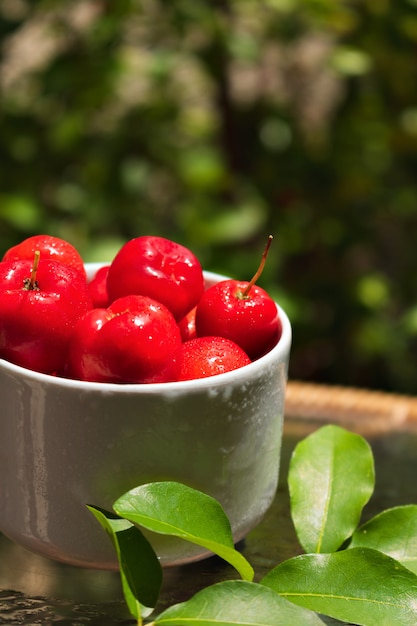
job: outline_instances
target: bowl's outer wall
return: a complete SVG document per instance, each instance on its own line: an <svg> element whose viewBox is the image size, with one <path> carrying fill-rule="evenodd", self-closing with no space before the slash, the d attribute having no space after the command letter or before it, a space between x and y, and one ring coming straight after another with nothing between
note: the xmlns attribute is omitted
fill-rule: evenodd
<svg viewBox="0 0 417 626"><path fill-rule="evenodd" d="M242 537L259 522L272 501L277 487L286 383L291 337L289 322L285 317L284 330L286 344L274 358L270 357L247 376L216 377L210 386L169 385L164 393L147 392L146 387L107 385L61 385L59 380L14 367L0 360L0 392L2 399L2 417L0 421L0 531L33 551L61 561L81 566L109 568L117 565L111 542L86 507L90 503L110 510L116 498L137 485L158 480L178 480L210 494L220 501L230 519L236 540ZM199 547L176 539L151 534L150 538L164 565L188 561L204 555Z"/></svg>

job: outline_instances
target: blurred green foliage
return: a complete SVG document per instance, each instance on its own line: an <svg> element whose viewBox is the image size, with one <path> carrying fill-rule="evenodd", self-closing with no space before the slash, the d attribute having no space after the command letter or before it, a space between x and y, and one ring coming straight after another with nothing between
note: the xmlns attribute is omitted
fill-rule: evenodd
<svg viewBox="0 0 417 626"><path fill-rule="evenodd" d="M261 282L289 312L294 332L290 377L412 393L417 392L417 302L415 234L417 223L417 0L170 0L73 0L0 0L1 59L0 64L0 248L4 250L33 233L46 232L69 239L88 260L110 260L123 241L143 233L170 237L194 249L206 268L248 280L254 273L269 232L275 237Z"/></svg>

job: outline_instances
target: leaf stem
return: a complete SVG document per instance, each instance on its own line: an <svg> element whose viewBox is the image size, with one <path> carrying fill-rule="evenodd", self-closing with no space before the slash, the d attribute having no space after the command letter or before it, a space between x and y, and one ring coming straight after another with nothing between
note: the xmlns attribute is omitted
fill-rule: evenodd
<svg viewBox="0 0 417 626"><path fill-rule="evenodd" d="M270 234L263 252L260 264L255 274L244 290L241 293L240 298L247 298L251 289L254 285L261 275L265 266L270 246L272 242L273 236L274 235Z"/></svg>
<svg viewBox="0 0 417 626"><path fill-rule="evenodd" d="M24 289L29 290L39 290L38 284L36 279L40 258L40 250L35 250L34 255L33 265L32 266L30 278L26 278L24 281Z"/></svg>

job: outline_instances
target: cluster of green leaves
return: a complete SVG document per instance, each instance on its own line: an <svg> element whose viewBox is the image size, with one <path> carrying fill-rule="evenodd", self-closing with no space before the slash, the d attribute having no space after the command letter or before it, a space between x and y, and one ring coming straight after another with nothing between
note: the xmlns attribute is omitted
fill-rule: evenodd
<svg viewBox="0 0 417 626"><path fill-rule="evenodd" d="M414 170L417 141L416 0L335 2L331 0L188 0L112 1L17 0L0 2L0 32L3 52L0 62L0 250L42 230L71 240L89 260L109 260L122 241L139 234L162 234L192 247L207 268L244 279L252 277L267 232L273 232L277 241L263 277L263 285L288 309L295 331L290 373L291 377L414 392L416 376L417 315L413 236L417 225L417 195Z"/></svg>
<svg viewBox="0 0 417 626"><path fill-rule="evenodd" d="M288 477L292 518L299 541L305 552L277 565L257 582L254 568L234 546L230 523L220 504L213 498L181 483L159 482L142 485L121 496L114 504L114 513L92 506L88 508L111 537L119 559L122 583L127 605L139 625L154 612L163 582L163 574L158 558L140 528L177 537L196 544L219 556L234 567L240 578L216 583L203 589L186 601L172 606L153 618L153 626L196 624L232 626L242 625L275 626L319 626L327 616L343 622L365 626L414 626L417 621L417 505L399 506L382 512L363 524L359 524L363 509L373 493L375 480L373 453L365 439L338 426L328 425L319 429L296 445L291 458Z"/></svg>

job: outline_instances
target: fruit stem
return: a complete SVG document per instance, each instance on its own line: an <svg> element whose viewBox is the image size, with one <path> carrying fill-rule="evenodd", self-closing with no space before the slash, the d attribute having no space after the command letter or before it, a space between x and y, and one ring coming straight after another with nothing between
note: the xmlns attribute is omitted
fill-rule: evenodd
<svg viewBox="0 0 417 626"><path fill-rule="evenodd" d="M265 266L269 250L271 243L272 243L273 235L270 234L262 255L262 257L258 268L255 274L251 280L245 288L241 293L241 298L247 298L251 289L254 285L261 275Z"/></svg>
<svg viewBox="0 0 417 626"><path fill-rule="evenodd" d="M31 274L30 278L25 279L24 284L24 288L28 290L39 290L38 284L36 279L40 258L40 250L36 250L34 253L34 259L32 267Z"/></svg>

